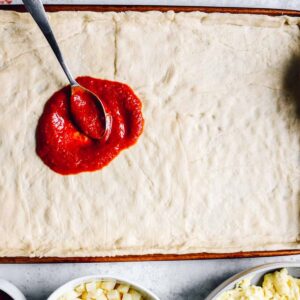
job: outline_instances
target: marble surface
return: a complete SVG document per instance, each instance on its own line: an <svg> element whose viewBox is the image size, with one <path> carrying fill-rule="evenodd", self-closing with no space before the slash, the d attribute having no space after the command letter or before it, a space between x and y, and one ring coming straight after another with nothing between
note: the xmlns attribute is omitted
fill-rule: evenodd
<svg viewBox="0 0 300 300"><path fill-rule="evenodd" d="M80 276L101 274L122 277L136 282L150 289L162 300L202 300L218 285L226 279L236 273L248 268L262 264L271 262L294 261L300 262L300 256L289 256L285 257L243 259L217 260L189 261L157 262L106 263L74 264L44 264L0 265L0 278L5 278L18 286L29 300L45 299L58 287L67 281Z"/></svg>
<svg viewBox="0 0 300 300"><path fill-rule="evenodd" d="M119 263L87 264L58 264L0 265L0 278L5 278L18 286L24 293L28 300L44 299L59 286L67 281L80 276L95 274L118 276L133 280L150 289L155 293L163 300L198 300L205 299L209 292L219 284L230 276L247 268L266 263L284 261L300 261L300 256L288 256L285 257L220 260L188 261L160 262ZM236 0L172 0L133 0L129 1L123 0L116 1L98 0L45 0L44 3L72 3L127 4L129 3L136 4L191 5L243 6L270 7L300 9L300 0L250 0L246 1ZM15 0L14 3L21 3L21 0Z"/></svg>
<svg viewBox="0 0 300 300"><path fill-rule="evenodd" d="M46 4L116 4L138 4L145 5L149 4L154 5L167 5L200 6L220 6L243 7L255 7L270 8L293 9L300 10L300 0L42 0ZM18 4L22 3L22 0L12 0L14 4Z"/></svg>

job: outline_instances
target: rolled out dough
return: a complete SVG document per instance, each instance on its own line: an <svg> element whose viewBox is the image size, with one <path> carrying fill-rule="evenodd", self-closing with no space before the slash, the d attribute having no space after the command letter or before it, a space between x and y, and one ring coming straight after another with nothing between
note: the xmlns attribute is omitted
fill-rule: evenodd
<svg viewBox="0 0 300 300"><path fill-rule="evenodd" d="M127 82L142 99L145 122L144 133L136 145L120 154L111 164L101 171L71 176L62 176L50 170L35 153L35 127L47 99L67 82L48 45L29 15L0 11L0 18L0 173L0 256L92 256L161 253L228 252L244 250L300 249L299 238L299 145L300 123L297 113L300 97L300 43L299 18L220 14L157 12L142 13L134 12L118 13L62 12L50 14L50 21L72 71L77 75L85 75Z"/></svg>

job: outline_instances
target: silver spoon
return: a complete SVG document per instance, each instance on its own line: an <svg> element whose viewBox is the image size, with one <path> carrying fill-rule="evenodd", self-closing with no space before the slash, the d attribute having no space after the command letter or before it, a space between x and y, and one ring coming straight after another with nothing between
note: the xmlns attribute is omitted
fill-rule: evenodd
<svg viewBox="0 0 300 300"><path fill-rule="evenodd" d="M102 126L101 131L97 136L89 136L95 139L102 139L106 140L110 134L112 123L112 119L111 115L107 113L102 102L94 93L83 87L79 85L72 75L69 69L64 60L51 28L42 2L39 0L22 0L27 10L31 15L41 30L48 42L60 64L70 83L71 87L71 102L74 99L80 100L81 95L84 94L90 99L93 99L98 108L100 115L100 121ZM71 104L71 113L72 111L72 102ZM88 132L83 132L88 135ZM84 131L81 127L80 129Z"/></svg>

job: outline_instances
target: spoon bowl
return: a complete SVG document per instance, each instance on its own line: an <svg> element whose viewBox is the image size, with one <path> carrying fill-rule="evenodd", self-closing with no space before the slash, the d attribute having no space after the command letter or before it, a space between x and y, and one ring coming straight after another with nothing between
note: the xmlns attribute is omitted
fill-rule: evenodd
<svg viewBox="0 0 300 300"><path fill-rule="evenodd" d="M74 85L71 85L70 110L74 121L80 131L89 137L96 140L101 140L106 141L110 135L112 123L112 118L110 114L106 112L105 107L103 103L96 94L78 84Z"/></svg>

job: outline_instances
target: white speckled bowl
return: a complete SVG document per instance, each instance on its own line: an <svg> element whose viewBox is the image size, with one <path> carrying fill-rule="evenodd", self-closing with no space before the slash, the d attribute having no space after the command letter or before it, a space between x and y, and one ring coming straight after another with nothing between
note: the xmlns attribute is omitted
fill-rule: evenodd
<svg viewBox="0 0 300 300"><path fill-rule="evenodd" d="M91 280L116 280L118 284L119 283L123 283L128 284L137 291L141 293L145 299L146 300L161 300L150 291L145 288L144 288L136 283L120 278L109 276L93 275L91 276L87 276L78 278L70 281L60 287L56 290L49 296L47 300L56 300L67 292L75 288L79 284L87 282Z"/></svg>
<svg viewBox="0 0 300 300"><path fill-rule="evenodd" d="M26 300L25 296L22 293L16 286L9 282L5 280L1 279L0 280L0 289L8 295L15 300Z"/></svg>
<svg viewBox="0 0 300 300"><path fill-rule="evenodd" d="M224 292L233 289L237 283L246 278L250 278L252 284L256 285L260 285L265 274L284 268L288 270L289 274L295 277L300 278L300 262L286 262L284 263L275 263L267 264L252 268L244 271L235 275L228 279L219 286L209 294L205 300L215 300Z"/></svg>

